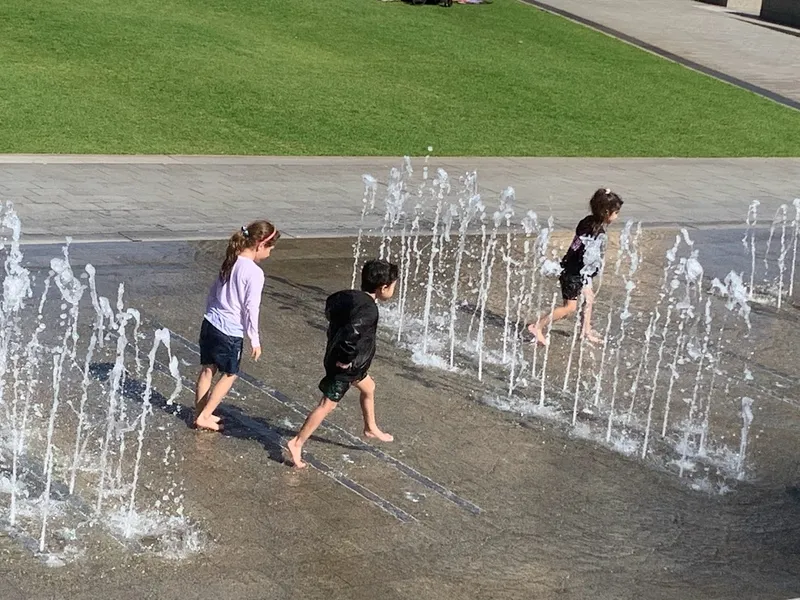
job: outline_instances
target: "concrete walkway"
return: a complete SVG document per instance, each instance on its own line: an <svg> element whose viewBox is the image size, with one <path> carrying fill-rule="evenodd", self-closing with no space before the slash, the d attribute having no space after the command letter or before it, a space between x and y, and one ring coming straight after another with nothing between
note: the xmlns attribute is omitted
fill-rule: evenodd
<svg viewBox="0 0 800 600"><path fill-rule="evenodd" d="M182 157L44 156L0 156L0 200L13 201L23 221L23 232L29 242L61 242L67 234L77 240L162 240L223 238L248 221L262 216L274 220L285 234L298 237L353 235L358 229L363 193L362 174L369 173L385 184L390 167L402 165L401 158ZM453 178L476 168L483 197L490 207L508 185L516 188L518 215L531 208L544 216L552 214L560 227L571 227L584 212L591 193L599 186L610 186L626 199L624 217L659 225L680 224L691 226L743 223L749 201L758 198L769 212L800 195L800 159L656 159L446 158L430 160L431 168L444 168ZM413 162L420 179L424 159ZM376 215L369 223L376 224L381 220ZM379 201L386 194L382 186Z"/></svg>
<svg viewBox="0 0 800 600"><path fill-rule="evenodd" d="M638 0L631 2L623 0L526 0L530 3L566 16L571 15L584 23L588 21L637 40L646 45L651 45L684 61L688 60L751 85L800 103L800 38L796 31L787 30L692 0Z"/></svg>

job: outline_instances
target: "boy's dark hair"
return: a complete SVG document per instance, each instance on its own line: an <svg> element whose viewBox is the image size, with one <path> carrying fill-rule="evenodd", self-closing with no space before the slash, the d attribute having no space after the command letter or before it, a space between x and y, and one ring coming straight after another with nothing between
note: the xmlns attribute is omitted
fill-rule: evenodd
<svg viewBox="0 0 800 600"><path fill-rule="evenodd" d="M594 226L595 230L599 231L613 213L620 211L623 204L623 201L620 196L612 191L608 188L600 188L594 194L590 200L590 208L595 221Z"/></svg>
<svg viewBox="0 0 800 600"><path fill-rule="evenodd" d="M361 290L370 293L374 293L382 287L390 285L398 279L399 275L399 269L397 265L381 259L374 259L366 262L362 268L361 283Z"/></svg>

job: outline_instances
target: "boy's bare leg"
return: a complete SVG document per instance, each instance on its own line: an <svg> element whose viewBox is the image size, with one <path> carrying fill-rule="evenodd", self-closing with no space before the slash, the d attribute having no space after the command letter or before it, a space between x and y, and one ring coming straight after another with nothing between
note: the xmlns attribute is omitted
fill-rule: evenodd
<svg viewBox="0 0 800 600"><path fill-rule="evenodd" d="M551 314L546 315L539 319L537 323L528 325L529 332L536 337L537 343L541 345L547 345L547 341L544 333L547 327L553 323L563 319L576 311L577 307L577 301L573 300L565 300L564 305L555 309Z"/></svg>
<svg viewBox="0 0 800 600"><path fill-rule="evenodd" d="M199 428L207 429L217 431L221 430L219 423L219 418L214 417L213 413L230 390L237 377L236 375L227 374L223 374L217 383L213 387L208 395L208 399L200 414L196 418L195 425Z"/></svg>
<svg viewBox="0 0 800 600"><path fill-rule="evenodd" d="M392 435L384 432L378 428L375 418L374 400L375 382L368 374L364 379L354 384L361 394L360 399L364 421L364 436L370 438L375 438L384 442L390 442L394 439Z"/></svg>
<svg viewBox="0 0 800 600"><path fill-rule="evenodd" d="M324 396L317 407L309 414L297 435L286 444L295 467L299 469L305 468L307 465L302 459L302 448L308 439L324 420L336 407L337 403Z"/></svg>

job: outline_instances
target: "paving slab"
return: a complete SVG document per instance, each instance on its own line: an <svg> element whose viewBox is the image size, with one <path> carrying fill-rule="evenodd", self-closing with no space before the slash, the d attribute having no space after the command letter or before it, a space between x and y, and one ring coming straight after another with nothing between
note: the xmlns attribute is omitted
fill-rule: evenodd
<svg viewBox="0 0 800 600"><path fill-rule="evenodd" d="M78 239L128 237L131 231L135 239L189 239L225 237L253 218L271 218L286 234L299 237L352 235L358 232L364 192L363 174L372 174L379 182L378 199L384 199L390 169L404 165L401 157L356 158L334 157L190 157L26 156L0 156L0 199L13 202L23 221L23 231L34 239L62 239L66 234ZM625 216L651 224L679 222L690 227L718 222L730 223L743 220L749 202L756 199L774 207L800 196L800 158L685 159L433 158L428 161L430 179L440 167L454 180L470 171L477 171L480 192L487 205L494 205L508 186L515 188L518 211L531 210L554 217L558 227L571 227L586 209L588 199L597 187L612 187L625 199ZM413 160L415 183L422 183L425 158ZM381 216L370 216L369 226L380 222Z"/></svg>
<svg viewBox="0 0 800 600"><path fill-rule="evenodd" d="M529 3L598 28L629 42L680 62L690 62L706 72L762 94L797 109L800 105L800 39L797 30L772 26L751 17L691 0L638 0L632 3L624 0L595 0L588 2L577 0L522 0Z"/></svg>

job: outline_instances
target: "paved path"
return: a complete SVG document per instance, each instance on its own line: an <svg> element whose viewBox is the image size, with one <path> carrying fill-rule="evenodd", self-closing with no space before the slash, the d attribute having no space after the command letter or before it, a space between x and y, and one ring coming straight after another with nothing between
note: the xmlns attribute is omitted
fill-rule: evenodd
<svg viewBox="0 0 800 600"><path fill-rule="evenodd" d="M629 36L671 54L781 96L800 105L800 38L797 31L786 30L691 0L589 0L524 0L560 13L572 15L582 22L588 21L619 33L622 38Z"/></svg>
<svg viewBox="0 0 800 600"><path fill-rule="evenodd" d="M154 240L223 238L249 220L261 216L273 219L286 234L302 237L351 235L357 231L363 191L362 174L369 173L385 184L390 167L402 164L399 158L182 157L160 156L138 157L56 157L0 156L0 199L13 201L23 221L23 231L28 241L53 242L71 234L77 240ZM516 188L518 209L534 209L542 215L552 214L561 227L569 227L584 212L589 196L599 186L611 186L626 199L625 216L654 224L706 225L742 222L751 199L760 199L769 211L800 196L800 159L664 159L450 158L431 160L431 167L442 167L453 177L476 168L484 200L492 206L505 186ZM419 176L423 161L414 162Z"/></svg>

